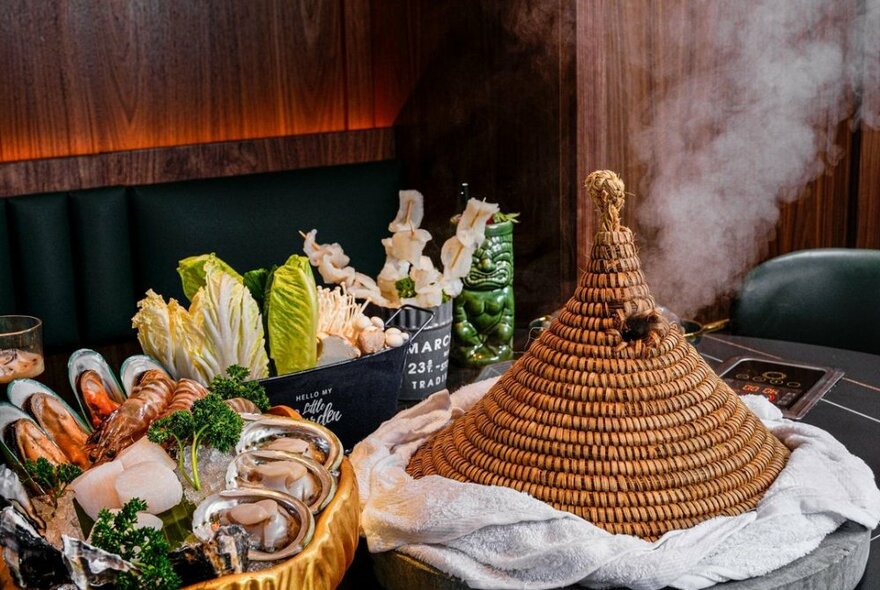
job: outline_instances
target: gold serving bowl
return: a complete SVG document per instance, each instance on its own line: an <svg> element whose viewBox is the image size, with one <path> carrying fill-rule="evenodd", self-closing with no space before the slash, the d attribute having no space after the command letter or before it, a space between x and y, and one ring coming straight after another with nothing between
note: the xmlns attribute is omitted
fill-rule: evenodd
<svg viewBox="0 0 880 590"><path fill-rule="evenodd" d="M188 586L185 590L276 590L292 588L299 590L323 590L335 588L340 583L353 560L359 540L359 500L355 474L349 461L346 457L341 464L336 495L317 517L314 536L309 544L300 554L266 569L255 572L229 575ZM16 588L4 561L0 557L0 588ZM284 406L276 406L269 411L273 414L299 418L299 414Z"/></svg>

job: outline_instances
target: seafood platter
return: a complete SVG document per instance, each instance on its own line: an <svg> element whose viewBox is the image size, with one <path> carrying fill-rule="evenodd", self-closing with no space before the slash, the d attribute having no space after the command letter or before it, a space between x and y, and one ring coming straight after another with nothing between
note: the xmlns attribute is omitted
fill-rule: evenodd
<svg viewBox="0 0 880 590"><path fill-rule="evenodd" d="M354 476L338 437L322 425L302 419L294 410L281 406L270 407L265 391L256 381L245 381L246 370L234 365L207 387L192 378L174 379L162 365L145 354L127 358L117 376L100 354L83 348L70 357L68 369L74 404L31 378L14 380L8 385L8 402L0 402L0 430L5 467L0 467L0 541L3 551L0 586L27 588L177 588L198 584L200 588L267 588L287 584L301 588L331 588L340 582L358 542L358 501Z"/></svg>

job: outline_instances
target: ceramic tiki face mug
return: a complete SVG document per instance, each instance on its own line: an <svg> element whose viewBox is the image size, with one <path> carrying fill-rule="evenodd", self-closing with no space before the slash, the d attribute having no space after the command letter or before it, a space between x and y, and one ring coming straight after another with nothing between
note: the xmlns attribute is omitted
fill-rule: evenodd
<svg viewBox="0 0 880 590"><path fill-rule="evenodd" d="M473 253L471 270L464 279L462 292L454 301L453 324L454 345L452 351L453 358L461 364L479 367L513 358L514 312L513 278L514 274L513 227L512 220L486 225L484 242Z"/></svg>

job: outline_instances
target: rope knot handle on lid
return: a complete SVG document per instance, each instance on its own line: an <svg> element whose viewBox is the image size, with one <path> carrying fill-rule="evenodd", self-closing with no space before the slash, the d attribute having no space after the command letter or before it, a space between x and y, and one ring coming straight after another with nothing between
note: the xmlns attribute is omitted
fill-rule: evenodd
<svg viewBox="0 0 880 590"><path fill-rule="evenodd" d="M598 211L601 231L617 231L620 227L620 212L624 205L625 197L625 187L623 182L615 172L607 170L599 170L591 173L587 176L584 186L589 192L591 198Z"/></svg>

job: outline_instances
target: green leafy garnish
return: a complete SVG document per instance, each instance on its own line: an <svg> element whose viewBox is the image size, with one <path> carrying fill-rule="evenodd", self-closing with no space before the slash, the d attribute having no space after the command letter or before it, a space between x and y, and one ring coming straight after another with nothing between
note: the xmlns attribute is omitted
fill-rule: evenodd
<svg viewBox="0 0 880 590"><path fill-rule="evenodd" d="M520 213L507 213L499 212L494 214L492 219L493 223L497 224L509 221L514 224L519 223L519 218Z"/></svg>
<svg viewBox="0 0 880 590"><path fill-rule="evenodd" d="M159 444L173 438L178 447L178 470L194 490L201 490L198 469L198 450L200 446L214 447L222 452L227 452L237 444L243 425L243 421L240 415L231 409L218 394L213 392L194 403L190 411L179 410L166 417L156 421L149 427L148 436L150 441ZM192 473L188 475L184 466L184 454L186 445L190 445Z"/></svg>
<svg viewBox="0 0 880 590"><path fill-rule="evenodd" d="M137 512L146 510L146 503L138 498L134 498L124 505L115 515L105 508L100 511L91 533L91 542L97 547L116 554L133 564L139 571L120 573L114 587L120 590L153 589L164 590L178 589L181 584L181 580L174 570L168 557L169 545L162 532L149 527L136 528Z"/></svg>
<svg viewBox="0 0 880 590"><path fill-rule="evenodd" d="M226 369L228 377L216 376L209 385L209 391L217 394L224 400L239 397L247 399L254 403L261 412L266 412L271 406L265 388L257 381L245 381L249 374L249 369L237 365L233 365Z"/></svg>
<svg viewBox="0 0 880 590"><path fill-rule="evenodd" d="M401 298L411 298L416 297L415 283L412 278L406 277L395 282L395 286L400 297Z"/></svg>
<svg viewBox="0 0 880 590"><path fill-rule="evenodd" d="M25 461L24 466L28 476L50 496L53 507L57 508L58 499L63 495L69 483L82 473L82 469L73 464L54 465L44 457L40 457L36 461L30 460Z"/></svg>

